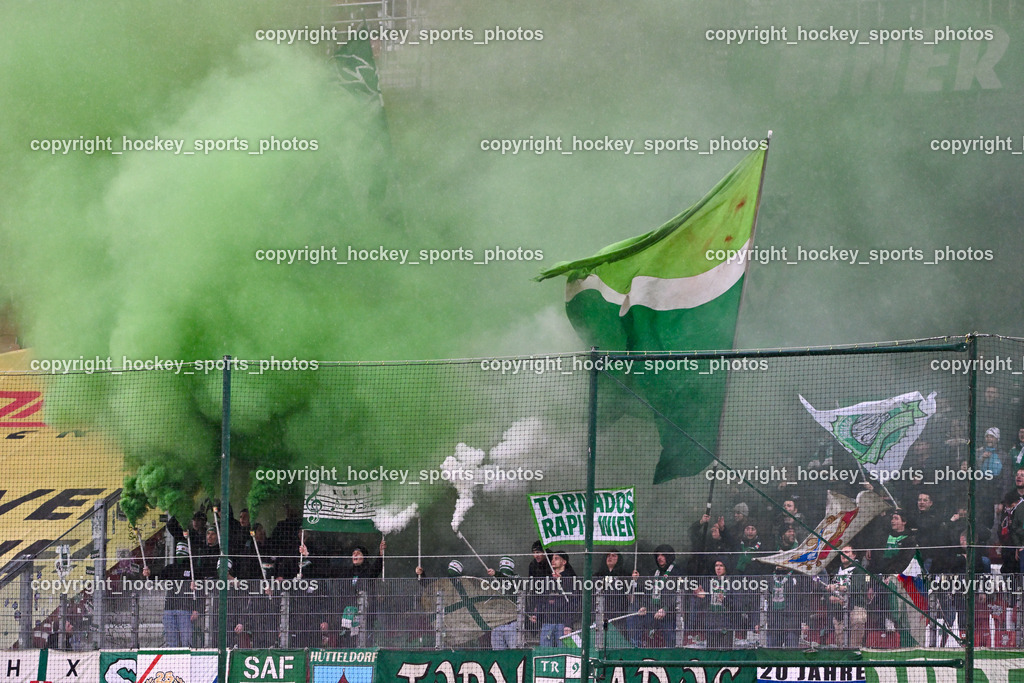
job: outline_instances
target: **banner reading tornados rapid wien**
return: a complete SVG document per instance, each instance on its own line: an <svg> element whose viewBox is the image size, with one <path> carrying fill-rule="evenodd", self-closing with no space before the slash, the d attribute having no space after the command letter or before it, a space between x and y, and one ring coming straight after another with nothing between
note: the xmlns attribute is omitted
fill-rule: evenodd
<svg viewBox="0 0 1024 683"><path fill-rule="evenodd" d="M542 543L546 546L559 543L580 544L585 541L585 518L586 495L584 491L536 494L528 496ZM635 542L634 499L634 488L595 490L594 542L608 544L622 543L626 544Z"/></svg>

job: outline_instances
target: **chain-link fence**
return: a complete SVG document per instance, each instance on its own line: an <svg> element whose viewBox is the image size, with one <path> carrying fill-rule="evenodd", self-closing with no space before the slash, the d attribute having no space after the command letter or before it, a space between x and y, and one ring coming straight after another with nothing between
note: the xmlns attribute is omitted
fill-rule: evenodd
<svg viewBox="0 0 1024 683"><path fill-rule="evenodd" d="M0 584L0 628L8 647L117 648L218 645L220 584L227 576L227 644L240 647L488 648L575 645L589 629L596 647L786 648L1016 647L1021 637L1019 550L1024 543L1021 394L1019 341L984 337L853 348L665 355L592 354L414 363L343 364L308 361L219 361L123 371L97 363L28 373L28 357L3 374L3 457L7 473L0 509L3 561ZM230 504L221 509L221 408L225 364L230 367ZM593 555L584 553L586 505L595 506ZM587 503L590 443L595 494Z"/></svg>

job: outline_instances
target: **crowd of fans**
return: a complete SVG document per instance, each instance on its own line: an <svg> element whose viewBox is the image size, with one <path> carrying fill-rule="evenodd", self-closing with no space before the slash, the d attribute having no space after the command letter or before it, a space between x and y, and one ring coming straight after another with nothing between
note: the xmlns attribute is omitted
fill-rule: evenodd
<svg viewBox="0 0 1024 683"><path fill-rule="evenodd" d="M973 570L982 577L1003 576L1006 581L975 584L977 619L991 620L998 630L1013 631L1019 621L1015 593L1020 594L1021 550L1024 545L1024 433L994 387L986 387L977 413L982 445L969 457L966 422L936 415L908 452L899 475L884 483L868 473L840 447L823 442L814 455L790 470L858 469L863 476L823 484L820 478L806 476L772 483L763 497L743 486L721 486L714 505L728 514L705 514L661 535L672 543L600 551L593 563L600 629L617 632L625 644L636 647L802 647L815 644L843 647L951 644L967 630L968 480L975 483ZM424 647L435 646L440 613L449 609L435 600L438 582L473 580L513 605L479 628L479 647L561 646L581 630L581 594L586 587L568 552L534 544L524 582L486 585L487 578L517 578L514 552L471 578L461 562L430 558L437 565L382 579L386 544L356 545L341 553L323 536L303 531L300 510L289 507L270 535L244 511L229 520L229 625L235 645L250 647L382 646L399 630ZM172 519L166 529L174 541L176 559L162 568L146 567L143 576L179 582L165 596L163 622L167 646L197 646L207 614L216 613L216 591L202 591L202 582L219 578L220 534L215 520L198 511L185 526ZM818 575L807 575L786 566L762 561L767 556L796 549L825 515L828 489L852 497L869 489L887 501L890 510L869 522ZM975 622L976 630L988 631L989 623Z"/></svg>

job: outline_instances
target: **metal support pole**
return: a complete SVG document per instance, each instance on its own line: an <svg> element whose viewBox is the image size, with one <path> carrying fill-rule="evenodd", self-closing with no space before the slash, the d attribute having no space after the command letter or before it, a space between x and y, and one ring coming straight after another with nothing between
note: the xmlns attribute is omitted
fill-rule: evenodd
<svg viewBox="0 0 1024 683"><path fill-rule="evenodd" d="M516 627L514 639L514 647L518 649L524 647L525 637L524 631L526 622L526 595L522 592L518 592L516 599L517 612L516 623Z"/></svg>
<svg viewBox="0 0 1024 683"><path fill-rule="evenodd" d="M358 601L358 613L360 621L357 639L358 647L363 648L367 647L369 623L368 598L366 591L359 591L357 599Z"/></svg>
<svg viewBox="0 0 1024 683"><path fill-rule="evenodd" d="M95 589L93 595L93 623L97 636L97 647L101 649L106 646L105 638L106 626L105 610L106 584L105 580L107 549L107 508L104 500L100 499L95 501L92 522L93 543L94 549L94 569Z"/></svg>
<svg viewBox="0 0 1024 683"><path fill-rule="evenodd" d="M279 629L279 644L281 648L289 648L294 646L289 641L289 635L290 601L290 596L287 592L283 592L281 599L281 606L278 625Z"/></svg>
<svg viewBox="0 0 1024 683"><path fill-rule="evenodd" d="M133 591L130 598L132 608L130 646L133 649L138 650L140 646L139 642L140 640L140 624L141 620L140 615L140 597L138 591Z"/></svg>
<svg viewBox="0 0 1024 683"><path fill-rule="evenodd" d="M220 518L219 572L218 649L218 681L227 681L227 609L228 593L227 589L230 534L229 528L230 428L231 355L224 355L225 366L223 372L221 441L221 500L219 512Z"/></svg>
<svg viewBox="0 0 1024 683"><path fill-rule="evenodd" d="M588 683L591 677L590 655L592 642L591 634L593 583L593 550L595 499L597 430L598 364L598 351L593 347L590 354L593 366L590 377L589 395L588 454L585 514L585 544L584 573L586 590L583 591L581 627L581 683Z"/></svg>
<svg viewBox="0 0 1024 683"><path fill-rule="evenodd" d="M57 647L62 650L69 650L68 635L65 627L68 616L68 597L67 593L61 593L59 606L57 632L58 636L57 641Z"/></svg>
<svg viewBox="0 0 1024 683"><path fill-rule="evenodd" d="M443 646L444 616L444 606L441 590L436 590L435 613L435 650L441 650Z"/></svg>
<svg viewBox="0 0 1024 683"><path fill-rule="evenodd" d="M968 523L967 527L968 541L966 563L968 590L966 597L966 628L962 628L966 634L964 683L973 683L975 636L974 632L975 612L975 580L976 508L975 504L976 486L972 475L968 480ZM969 373L969 385L968 402L969 414L968 437L968 471L973 475L976 467L975 438L977 427L977 373L976 369L978 356L977 335L973 334L968 337Z"/></svg>
<svg viewBox="0 0 1024 683"><path fill-rule="evenodd" d="M20 649L30 649L34 647L33 640L33 620L34 592L31 587L34 574L34 562L30 559L25 559L21 570L19 608L15 613L16 617L20 622Z"/></svg>

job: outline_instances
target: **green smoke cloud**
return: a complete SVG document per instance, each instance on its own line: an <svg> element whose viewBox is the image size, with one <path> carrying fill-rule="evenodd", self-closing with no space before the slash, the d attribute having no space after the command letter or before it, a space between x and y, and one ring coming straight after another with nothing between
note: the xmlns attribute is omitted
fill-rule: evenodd
<svg viewBox="0 0 1024 683"><path fill-rule="evenodd" d="M392 143L390 151L374 134L373 111L337 84L323 46L269 45L253 39L257 28L320 25L321 7L306 13L274 4L15 3L0 7L0 97L7 104L1 124L0 294L13 303L22 336L40 358L104 357L206 359L222 357L364 360L498 355L577 348L561 312L559 287L529 281L545 264L593 253L611 242L651 229L699 197L743 154L494 154L480 150L481 139L562 137L700 140L753 138L775 129L757 242L762 246L883 248L959 246L997 247L997 261L982 264L857 266L754 264L739 339L744 346L801 345L942 334L976 327L1011 333L1012 288L955 284L1011 282L1019 269L1012 255L1021 207L1014 157L944 155L927 149L930 139L1005 134L1019 129L1020 32L1005 13L977 13L901 2L868 11L841 2L719 6L696 2L650 2L636 7L603 0L596 3L426 4L424 27L543 29L544 40L408 46L385 59L383 83ZM315 465L330 457L434 467L462 440L482 450L494 446L511 424L549 407L509 409L493 394L437 390L446 380L427 370L420 381L364 385L329 374L284 372L238 380L232 409L241 501L256 466ZM46 418L55 424L88 424L119 439L134 474L127 492L170 510L217 486L220 374L89 377L58 382ZM929 48L903 41L888 46L720 44L704 39L706 29L772 25L876 27L992 24L1006 44L957 41ZM274 265L255 260L256 249L308 246L402 249L520 248L543 251L543 261L401 267L383 263ZM52 155L29 151L30 140L79 137L317 139L318 151L250 155L237 151L187 157L157 153ZM374 204L371 191L391 153L395 172L386 207ZM281 490L254 487L249 503L267 505Z"/></svg>

